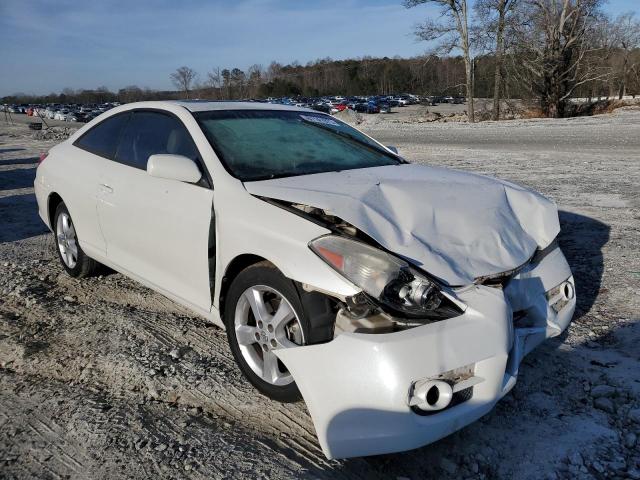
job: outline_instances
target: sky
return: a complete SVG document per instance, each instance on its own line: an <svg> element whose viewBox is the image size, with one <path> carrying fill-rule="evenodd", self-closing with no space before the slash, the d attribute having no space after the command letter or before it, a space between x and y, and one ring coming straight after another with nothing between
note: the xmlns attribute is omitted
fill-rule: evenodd
<svg viewBox="0 0 640 480"><path fill-rule="evenodd" d="M213 67L245 69L254 63L266 67L273 60L284 64L296 61L303 63L325 57L336 59L370 56L409 57L424 53L428 46L415 40L411 29L427 16L437 15L438 9L428 5L410 9L404 8L400 0L24 0L0 0L0 96L21 92L39 94L58 92L65 88L92 88L104 86L114 90L130 85L160 89L172 89L169 74L183 64L198 71L202 80ZM613 15L628 11L640 12L640 0L609 0L606 10Z"/></svg>

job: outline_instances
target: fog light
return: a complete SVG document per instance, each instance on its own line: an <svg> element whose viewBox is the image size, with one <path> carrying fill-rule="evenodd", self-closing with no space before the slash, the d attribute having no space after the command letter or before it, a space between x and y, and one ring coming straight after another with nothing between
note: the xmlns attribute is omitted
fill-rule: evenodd
<svg viewBox="0 0 640 480"><path fill-rule="evenodd" d="M565 281L563 285L561 290L565 299L570 300L574 297L575 293L574 287L572 283L568 281Z"/></svg>
<svg viewBox="0 0 640 480"><path fill-rule="evenodd" d="M425 382L420 382L415 387L409 404L418 408L423 411L435 411L444 409L450 404L453 394L452 388L450 384L441 380L433 380Z"/></svg>
<svg viewBox="0 0 640 480"><path fill-rule="evenodd" d="M473 387L485 380L474 374L475 368L474 363L448 371L444 372L435 377L422 379L412 383L409 389L408 404L414 412L420 415L429 415L469 400L473 394Z"/></svg>
<svg viewBox="0 0 640 480"><path fill-rule="evenodd" d="M548 291L545 295L550 306L555 313L559 313L571 300L575 298L575 288L571 276L570 278Z"/></svg>

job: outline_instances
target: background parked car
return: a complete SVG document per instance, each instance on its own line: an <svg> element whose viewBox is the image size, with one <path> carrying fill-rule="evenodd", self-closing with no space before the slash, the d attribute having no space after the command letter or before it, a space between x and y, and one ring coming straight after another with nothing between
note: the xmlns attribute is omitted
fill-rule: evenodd
<svg viewBox="0 0 640 480"><path fill-rule="evenodd" d="M355 109L353 109L357 112L364 113L380 113L380 108L376 103L372 102L365 102L367 103L362 102L355 105Z"/></svg>
<svg viewBox="0 0 640 480"><path fill-rule="evenodd" d="M65 109L64 109L57 111L54 115L53 120L59 120L64 121L66 120L66 116L70 113L69 110Z"/></svg>
<svg viewBox="0 0 640 480"><path fill-rule="evenodd" d="M331 108L332 107L327 104L323 103L317 103L310 106L314 110L330 114L331 112Z"/></svg>
<svg viewBox="0 0 640 480"><path fill-rule="evenodd" d="M384 101L377 102L377 104L379 109L379 113L391 113L391 106L388 102Z"/></svg>

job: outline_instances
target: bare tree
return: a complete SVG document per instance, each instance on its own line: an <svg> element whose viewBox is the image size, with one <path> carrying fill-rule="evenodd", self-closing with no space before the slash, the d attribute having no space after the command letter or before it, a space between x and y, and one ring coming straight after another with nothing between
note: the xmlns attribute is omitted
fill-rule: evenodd
<svg viewBox="0 0 640 480"><path fill-rule="evenodd" d="M432 4L441 7L441 17L437 20L428 18L423 24L417 25L415 33L419 39L426 41L440 40L440 44L435 49L446 54L458 48L462 53L465 66L466 88L466 93L468 104L468 117L470 122L475 122L474 105L474 63L471 56L471 47L467 0L404 0L404 7L410 8L425 4Z"/></svg>
<svg viewBox="0 0 640 480"><path fill-rule="evenodd" d="M211 71L207 73L207 84L213 91L214 98L219 98L222 85L222 79L220 67L216 67Z"/></svg>
<svg viewBox="0 0 640 480"><path fill-rule="evenodd" d="M495 61L493 95L493 101L492 120L499 120L500 114L500 103L503 96L504 70L505 40L506 30L512 13L520 0L477 0L474 8L481 22L479 26L484 34L490 34L494 39L494 45L492 51Z"/></svg>
<svg viewBox="0 0 640 480"><path fill-rule="evenodd" d="M615 89L614 82L615 78L613 64L616 63L618 45L617 32L614 24L607 16L601 16L596 21L590 34L592 43L596 50L591 54L597 58L597 68L604 74L586 83L585 86L589 88L589 100L596 96L599 100L604 91L604 87L608 85L607 94L607 98L612 97Z"/></svg>
<svg viewBox="0 0 640 480"><path fill-rule="evenodd" d="M258 94L259 87L262 82L262 78L263 72L262 66L258 64L253 64L255 65L250 66L247 72L247 80L249 91L250 96L254 97Z"/></svg>
<svg viewBox="0 0 640 480"><path fill-rule="evenodd" d="M227 99L231 99L231 74L230 70L225 68L221 72L222 81L222 85L224 92L224 98Z"/></svg>
<svg viewBox="0 0 640 480"><path fill-rule="evenodd" d="M601 0L523 0L523 14L527 20L520 22L521 27L518 32L517 53L513 56L521 63L520 80L529 86L530 91L539 98L540 106L544 114L549 117L561 117L565 115L568 101L578 86L607 76L609 71L590 55L599 47L594 42L594 30Z"/></svg>
<svg viewBox="0 0 640 480"><path fill-rule="evenodd" d="M121 102L128 103L138 101L144 98L143 94L144 94L143 90L139 87L135 85L130 85L119 90L118 95Z"/></svg>
<svg viewBox="0 0 640 480"><path fill-rule="evenodd" d="M267 82L272 81L279 77L281 75L282 69L282 65L277 62L273 61L272 61L268 67L265 73L265 78Z"/></svg>
<svg viewBox="0 0 640 480"><path fill-rule="evenodd" d="M636 20L634 12L630 12L618 16L612 24L612 35L615 47L621 50L621 54L620 63L617 69L618 96L621 100L626 94L627 87L631 73L637 68L637 64L632 61L631 55L634 50L640 48L640 21Z"/></svg>
<svg viewBox="0 0 640 480"><path fill-rule="evenodd" d="M169 75L174 85L180 90L184 92L186 98L188 99L192 84L196 78L197 74L194 70L186 66L182 66L174 72Z"/></svg>

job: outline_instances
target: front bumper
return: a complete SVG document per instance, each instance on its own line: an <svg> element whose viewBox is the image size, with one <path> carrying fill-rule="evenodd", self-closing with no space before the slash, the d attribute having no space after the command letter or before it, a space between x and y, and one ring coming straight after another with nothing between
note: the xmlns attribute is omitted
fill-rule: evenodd
<svg viewBox="0 0 640 480"><path fill-rule="evenodd" d="M525 355L545 339L559 334L568 326L575 308L575 295L556 313L547 297L547 292L568 279L573 282L569 267L560 249L556 249L536 265L532 265L515 276L504 290L483 286L473 286L458 295L467 306L466 312L458 317L404 331L385 334L364 334L344 333L329 343L275 351L293 376L305 400L314 423L321 447L328 458L340 458L388 453L415 448L437 440L473 422L488 412L515 384L519 365ZM482 380L475 385L470 399L430 415L417 415L408 405L410 387L415 381L436 377L443 373L472 364L474 376ZM526 328L514 326L513 311L519 312L519 322L526 316Z"/></svg>

